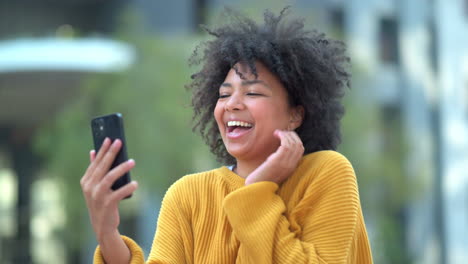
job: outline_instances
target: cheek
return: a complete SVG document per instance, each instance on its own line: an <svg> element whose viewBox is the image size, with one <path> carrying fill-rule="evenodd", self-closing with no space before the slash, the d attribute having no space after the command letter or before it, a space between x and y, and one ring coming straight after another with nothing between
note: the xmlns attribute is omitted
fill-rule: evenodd
<svg viewBox="0 0 468 264"><path fill-rule="evenodd" d="M214 117L217 123L220 130L221 130L222 124L223 124L223 120L222 116L224 111L224 107L221 103L217 102L217 103L214 110Z"/></svg>
<svg viewBox="0 0 468 264"><path fill-rule="evenodd" d="M286 129L289 120L287 112L282 106L267 104L269 105L257 105L255 111L254 111L256 120L262 120L263 126L264 128L269 130L280 129Z"/></svg>

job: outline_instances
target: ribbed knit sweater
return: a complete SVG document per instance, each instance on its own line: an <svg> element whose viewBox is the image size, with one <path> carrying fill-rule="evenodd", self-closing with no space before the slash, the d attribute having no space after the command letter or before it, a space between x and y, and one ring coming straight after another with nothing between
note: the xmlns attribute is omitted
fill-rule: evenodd
<svg viewBox="0 0 468 264"><path fill-rule="evenodd" d="M266 181L244 186L245 180L226 167L182 177L169 188L163 200L157 225L156 233L147 263L155 264L160 263L252 263L256 264L279 263L354 263L363 264L372 263L372 257L361 208L355 174L351 165L345 157L335 151L322 151L304 155L295 172L281 185ZM128 237L123 237L132 254L131 264L144 263L143 253L140 247ZM105 263L98 247L95 253L94 263Z"/></svg>

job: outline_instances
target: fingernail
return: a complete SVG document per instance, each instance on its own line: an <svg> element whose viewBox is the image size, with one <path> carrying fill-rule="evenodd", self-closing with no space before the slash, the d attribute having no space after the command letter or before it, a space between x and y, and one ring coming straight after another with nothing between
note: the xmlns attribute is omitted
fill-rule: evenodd
<svg viewBox="0 0 468 264"><path fill-rule="evenodd" d="M130 159L126 162L128 163L132 164L131 163L135 164L135 163L134 159Z"/></svg>

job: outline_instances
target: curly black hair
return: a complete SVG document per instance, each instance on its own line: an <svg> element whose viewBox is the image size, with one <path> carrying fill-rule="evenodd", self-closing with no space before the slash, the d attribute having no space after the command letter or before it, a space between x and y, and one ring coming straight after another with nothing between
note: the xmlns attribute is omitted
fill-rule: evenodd
<svg viewBox="0 0 468 264"><path fill-rule="evenodd" d="M292 19L285 21L285 17L289 11L289 7L285 7L277 16L267 9L264 13L264 25L259 25L251 19L232 9L226 8L222 15L224 20L232 19L230 23L214 28L202 27L216 39L203 42L196 48L189 60L190 65L201 65L201 70L191 76L192 80L186 87L193 92L192 103L194 110L194 123L193 130L198 131L216 156L219 162L226 164L235 164L235 159L227 151L224 145L213 114L219 95L219 88L229 71L239 61L247 64L254 76L258 77L255 65L256 60L263 63L270 71L278 77L286 89L290 106L304 106L304 116L302 124L296 131L304 144L305 154L321 150L335 150L341 141L340 120L344 113L344 108L341 102L346 87L349 87L350 72L347 70L350 60L345 53L346 48L343 42L331 39L315 30L309 31L304 28L304 19ZM234 68L239 75L238 70Z"/></svg>

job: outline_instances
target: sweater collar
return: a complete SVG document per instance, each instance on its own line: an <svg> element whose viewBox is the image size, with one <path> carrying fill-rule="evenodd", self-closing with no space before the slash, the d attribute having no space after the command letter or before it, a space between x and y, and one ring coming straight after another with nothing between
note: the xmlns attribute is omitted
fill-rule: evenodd
<svg viewBox="0 0 468 264"><path fill-rule="evenodd" d="M241 177L232 171L227 167L226 166L222 166L220 169L220 172L223 176L229 183L231 185L235 187L235 188L239 188L245 185L245 179Z"/></svg>

